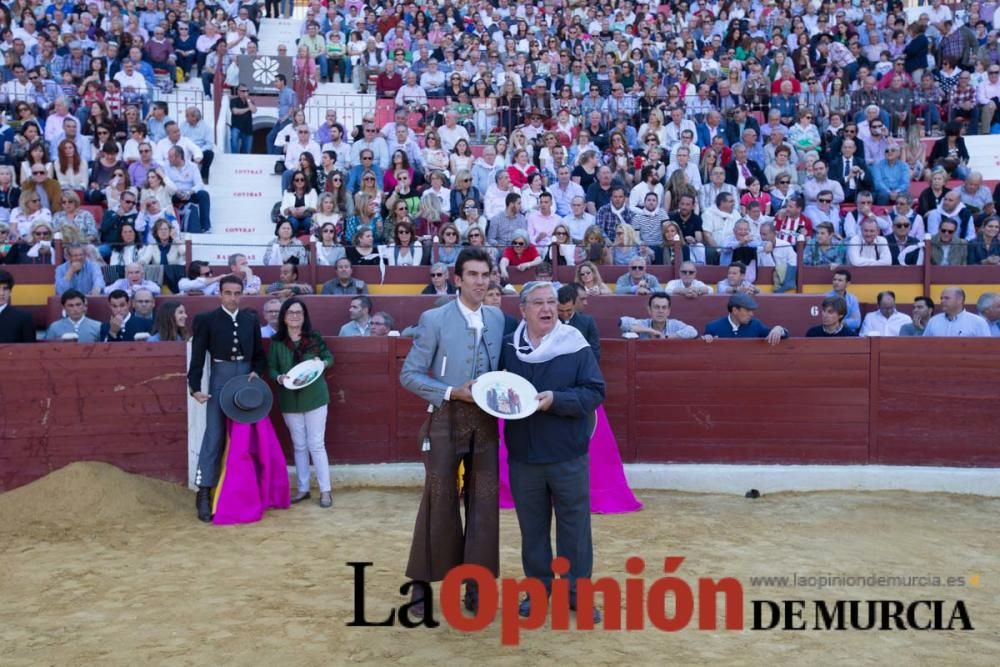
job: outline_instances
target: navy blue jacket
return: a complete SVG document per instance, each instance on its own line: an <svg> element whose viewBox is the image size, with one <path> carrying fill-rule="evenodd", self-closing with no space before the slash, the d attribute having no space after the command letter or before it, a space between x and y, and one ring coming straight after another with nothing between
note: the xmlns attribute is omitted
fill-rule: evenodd
<svg viewBox="0 0 1000 667"><path fill-rule="evenodd" d="M747 325L741 325L738 330L734 333L727 314L726 316L708 323L705 328L705 335L722 338L766 338L770 332L771 328L767 326L758 319L754 317ZM787 329L781 338L787 338L788 334Z"/></svg>
<svg viewBox="0 0 1000 667"><path fill-rule="evenodd" d="M592 429L592 415L605 398L605 382L590 346L571 354L559 356L547 362L535 364L523 362L517 357L513 344L513 335L504 337L499 368L519 375L531 382L538 392L554 391L553 405L546 412L539 411L524 419L504 421L504 433L509 459L520 463L543 464L572 460L587 453Z"/></svg>
<svg viewBox="0 0 1000 667"><path fill-rule="evenodd" d="M133 313L124 326L119 332L117 336L110 335L110 322L102 322L99 337L100 342L117 342L134 341L134 338L137 333L152 333L154 321L149 319L138 316Z"/></svg>
<svg viewBox="0 0 1000 667"><path fill-rule="evenodd" d="M814 326L807 330L806 337L858 337L858 332L854 329L845 325L836 334L830 334L825 331L822 324Z"/></svg>
<svg viewBox="0 0 1000 667"><path fill-rule="evenodd" d="M583 313L574 313L574 315L566 324L572 326L581 332L587 340L594 352L596 360L600 362L600 338L596 322L592 317Z"/></svg>

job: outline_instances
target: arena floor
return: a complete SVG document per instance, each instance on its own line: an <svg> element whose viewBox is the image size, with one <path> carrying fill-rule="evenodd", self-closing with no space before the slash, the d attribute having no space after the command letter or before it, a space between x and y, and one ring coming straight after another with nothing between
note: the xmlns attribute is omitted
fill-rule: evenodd
<svg viewBox="0 0 1000 667"><path fill-rule="evenodd" d="M624 560L634 554L646 558L650 584L666 554L687 558L677 574L693 585L699 576L740 578L748 600L929 599L964 600L975 631L965 632L698 631L694 622L684 631L525 631L519 647L501 647L498 621L482 633L466 634L453 629L347 628L354 611L353 574L346 561L368 561L367 608L370 619L383 618L396 603L419 493L366 489L337 491L332 511L312 504L272 513L256 525L220 528L197 523L192 494L176 486L128 475L103 464L75 464L40 481L0 497L0 665L224 665L455 664L631 664L994 665L1000 646L1000 556L997 546L1000 499L900 492L787 494L748 500L736 496L639 493L647 508L636 514L594 517L595 573L624 579ZM791 575L810 576L834 574L964 576L965 587L859 588L768 588L751 586L749 577ZM517 523L512 511L502 514L502 567L504 576L520 576Z"/></svg>

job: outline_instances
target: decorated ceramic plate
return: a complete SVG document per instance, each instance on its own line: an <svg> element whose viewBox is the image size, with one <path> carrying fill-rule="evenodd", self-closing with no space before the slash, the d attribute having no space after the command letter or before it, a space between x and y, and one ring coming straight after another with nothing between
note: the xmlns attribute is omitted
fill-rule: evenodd
<svg viewBox="0 0 1000 667"><path fill-rule="evenodd" d="M323 361L319 359L309 359L295 366L286 373L283 382L284 387L291 390L298 390L308 386L323 376L325 365Z"/></svg>
<svg viewBox="0 0 1000 667"><path fill-rule="evenodd" d="M480 376L472 386L472 395L477 405L487 413L498 418L509 420L523 419L534 413L538 409L537 391L532 384L520 376L506 371L495 371Z"/></svg>

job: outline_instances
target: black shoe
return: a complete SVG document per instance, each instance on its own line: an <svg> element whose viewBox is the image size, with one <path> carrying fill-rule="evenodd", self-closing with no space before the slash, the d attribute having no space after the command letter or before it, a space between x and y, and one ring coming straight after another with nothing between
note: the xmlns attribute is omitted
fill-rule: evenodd
<svg viewBox="0 0 1000 667"><path fill-rule="evenodd" d="M308 499L310 499L311 495L309 491L304 492L298 492L295 496L291 498L290 503L292 504L296 504Z"/></svg>
<svg viewBox="0 0 1000 667"><path fill-rule="evenodd" d="M203 522L211 522L212 518L211 505L211 487L199 487L196 497L196 506L198 519Z"/></svg>
<svg viewBox="0 0 1000 667"><path fill-rule="evenodd" d="M467 610L473 613L478 612L478 585L474 582L468 582L466 585L466 590L464 598L464 605Z"/></svg>

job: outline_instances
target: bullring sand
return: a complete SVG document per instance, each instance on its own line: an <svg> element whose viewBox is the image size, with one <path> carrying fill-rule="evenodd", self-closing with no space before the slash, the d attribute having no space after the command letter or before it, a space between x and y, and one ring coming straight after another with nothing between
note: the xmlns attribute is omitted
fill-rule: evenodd
<svg viewBox="0 0 1000 667"><path fill-rule="evenodd" d="M698 577L738 577L748 599L899 599L964 600L976 630L965 632L698 631L694 621L685 631L525 631L517 648L500 646L499 620L482 632L469 635L452 629L354 628L345 625L353 616L354 584L348 561L369 561L366 605L371 619L384 618L390 607L404 602L398 595L419 494L417 490L337 489L331 511L306 503L247 526L217 527L200 524L194 517L193 494L179 486L132 475L101 463L77 463L0 497L0 665L224 665L455 664L626 664L994 665L1000 648L999 498L898 492L782 494L751 500L733 496L640 492L647 509L631 515L594 516L595 575L625 579L624 559L638 555L647 560L647 584L661 575L659 565L666 554L686 557L677 575L694 584ZM963 587L861 588L767 588L750 586L749 577L792 575L811 576L830 574L964 576ZM520 577L519 536L513 512L501 514L502 575Z"/></svg>

